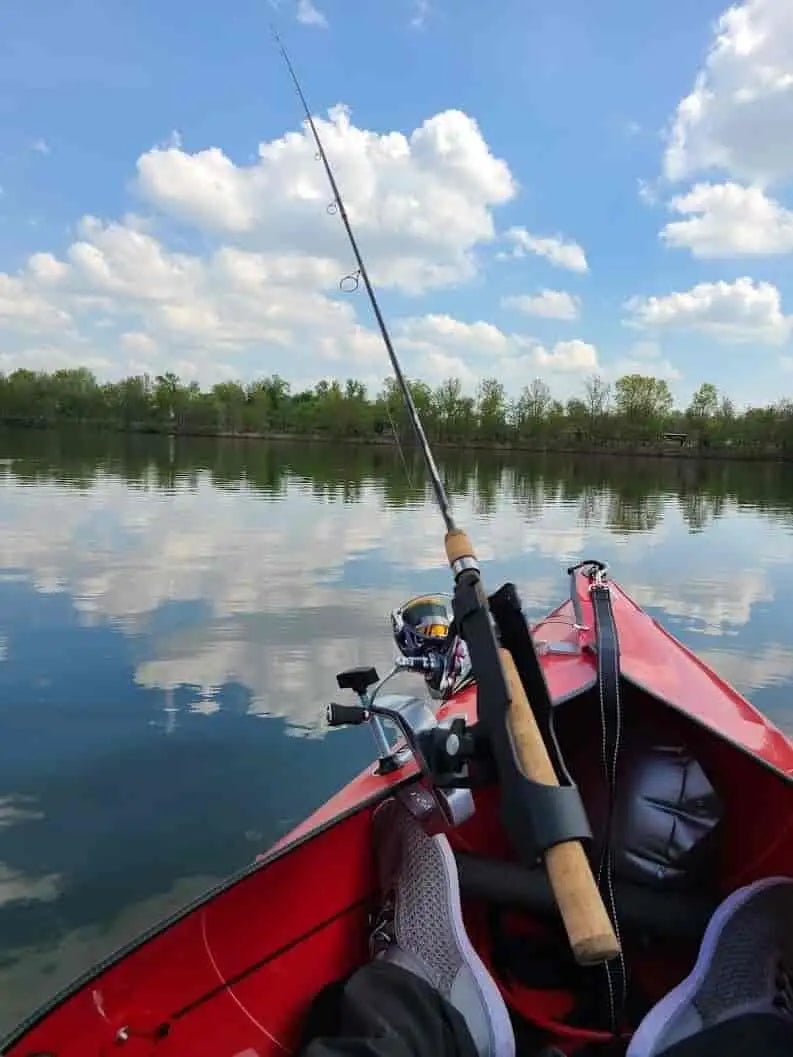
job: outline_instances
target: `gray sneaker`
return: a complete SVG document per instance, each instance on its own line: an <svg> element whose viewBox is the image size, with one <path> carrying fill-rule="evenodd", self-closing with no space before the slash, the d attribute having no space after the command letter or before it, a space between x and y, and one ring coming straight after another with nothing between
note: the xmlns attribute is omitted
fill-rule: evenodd
<svg viewBox="0 0 793 1057"><path fill-rule="evenodd" d="M372 955L398 965L425 979L463 1015L480 1057L515 1057L515 1040L507 1008L496 985L470 942L463 923L457 869L453 852L445 835L428 836L422 827L398 801L390 799L376 810L373 821L374 844L383 903L381 914L371 936Z"/></svg>
<svg viewBox="0 0 793 1057"><path fill-rule="evenodd" d="M793 878L773 877L758 881L734 892L720 904L708 924L694 968L688 976L662 999L643 1019L629 1045L626 1057L656 1057L675 1044L711 1027L748 1014L785 1019L793 1025Z"/></svg>

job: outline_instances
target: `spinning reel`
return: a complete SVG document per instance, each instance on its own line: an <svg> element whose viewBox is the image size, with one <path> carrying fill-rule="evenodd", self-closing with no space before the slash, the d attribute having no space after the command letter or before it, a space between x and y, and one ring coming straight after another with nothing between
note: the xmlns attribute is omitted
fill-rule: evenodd
<svg viewBox="0 0 793 1057"><path fill-rule="evenodd" d="M432 698L443 700L461 688L472 676L470 659L466 643L457 633L452 615L449 595L434 594L413 597L392 611L391 620L393 636L400 654L395 662L398 669L422 672Z"/></svg>

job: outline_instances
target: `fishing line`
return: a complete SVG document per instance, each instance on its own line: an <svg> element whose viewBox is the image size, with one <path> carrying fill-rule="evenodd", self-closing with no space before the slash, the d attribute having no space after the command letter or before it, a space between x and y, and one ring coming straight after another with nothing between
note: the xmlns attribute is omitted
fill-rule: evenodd
<svg viewBox="0 0 793 1057"><path fill-rule="evenodd" d="M410 490L413 491L414 487L411 475L403 449L396 424L391 414L390 408L386 399L385 405L387 414L397 446Z"/></svg>
<svg viewBox="0 0 793 1057"><path fill-rule="evenodd" d="M410 490L414 491L414 486L411 473L405 456L398 429L392 415L387 397L384 403L386 412L398 450ZM361 272L359 270L343 277L339 282L339 287L343 292L350 293L357 291L359 287ZM329 205L328 212L332 210ZM337 212L334 208L333 213Z"/></svg>
<svg viewBox="0 0 793 1057"><path fill-rule="evenodd" d="M426 463L438 505L448 533L457 531L447 495L409 388L396 355L370 279L355 238L344 203L305 96L293 66L275 26L271 24L272 34L288 70L303 109L317 149L315 159L321 160L333 192L334 199L327 207L328 214L334 215L338 212L342 220L357 263L357 270L341 280L340 287L351 292L356 291L362 279L415 432Z"/></svg>

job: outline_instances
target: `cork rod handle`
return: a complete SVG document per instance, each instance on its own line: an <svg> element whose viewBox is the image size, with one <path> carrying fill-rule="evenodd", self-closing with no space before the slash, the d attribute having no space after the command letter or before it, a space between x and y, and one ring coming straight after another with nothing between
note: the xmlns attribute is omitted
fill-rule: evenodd
<svg viewBox="0 0 793 1057"><path fill-rule="evenodd" d="M600 895L582 845L579 841L569 841L552 847L545 852L544 861L550 884L568 935L574 956L579 964L590 965L609 960L619 955L620 946ZM508 720L519 761L524 774L531 780L550 786L559 784L539 728L511 654L502 647L499 652L511 698ZM456 530L446 535L446 550L450 565L462 558L475 556L470 541L464 532Z"/></svg>

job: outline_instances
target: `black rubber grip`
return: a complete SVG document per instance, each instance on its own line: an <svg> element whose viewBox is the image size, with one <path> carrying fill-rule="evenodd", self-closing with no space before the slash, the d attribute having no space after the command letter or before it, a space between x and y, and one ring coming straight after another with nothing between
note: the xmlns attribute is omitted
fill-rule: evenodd
<svg viewBox="0 0 793 1057"><path fill-rule="evenodd" d="M344 705L336 703L330 703L327 708L326 716L328 725L332 727L347 725L359 725L368 719L368 711L359 705Z"/></svg>

